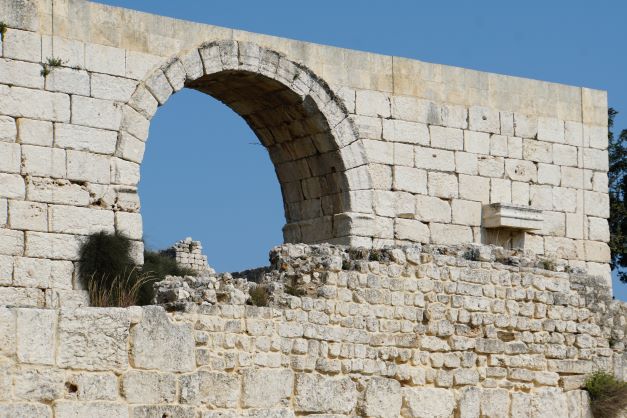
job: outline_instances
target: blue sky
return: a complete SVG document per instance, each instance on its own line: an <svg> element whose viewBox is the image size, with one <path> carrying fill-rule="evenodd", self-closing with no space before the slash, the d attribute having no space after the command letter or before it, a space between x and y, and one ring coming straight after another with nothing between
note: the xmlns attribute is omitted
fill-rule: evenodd
<svg viewBox="0 0 627 418"><path fill-rule="evenodd" d="M389 2L318 0L314 2L270 1L124 0L104 0L103 3L194 21L331 45L511 75L607 90L610 105L621 112L616 121L617 130L627 127L627 65L625 21L627 2L603 0L529 0L522 2L490 1L403 1ZM146 241L152 248L161 248L189 235L202 241L210 263L220 270L235 270L267 264L267 251L282 240L281 230L284 220L280 190L269 158L245 123L229 109L209 97L193 91L184 91L174 96L157 114L152 124L140 185ZM616 283L615 294L627 301L627 285Z"/></svg>

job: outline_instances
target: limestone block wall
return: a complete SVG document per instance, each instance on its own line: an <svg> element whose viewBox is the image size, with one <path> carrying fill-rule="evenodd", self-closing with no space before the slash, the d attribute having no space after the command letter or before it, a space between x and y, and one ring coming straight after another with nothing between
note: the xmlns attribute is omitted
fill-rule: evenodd
<svg viewBox="0 0 627 418"><path fill-rule="evenodd" d="M85 235L101 230L122 232L135 241L136 258L141 262L143 230L137 186L151 118L172 94L183 88L194 88L221 100L245 119L267 149L282 188L286 219L285 242L331 243L370 247L416 243L452 244L472 242L499 243L557 257L609 280L607 165L607 105L606 92L480 72L400 58L346 50L161 17L79 0L7 0L0 3L0 19L7 27L0 50L0 301L29 300L32 306L81 303L80 287L74 272L78 246ZM540 228L528 231L482 228L482 207L487 204L514 204L539 211ZM68 298L48 296L62 293Z"/></svg>
<svg viewBox="0 0 627 418"><path fill-rule="evenodd" d="M0 307L0 416L75 417L291 417L295 416L442 417L547 417L590 418L588 396L579 389L586 374L601 369L626 377L625 336L626 305L611 301L608 291L587 276L533 268L537 260L507 255L494 262L495 251L487 250L464 256L460 249L412 248L370 252L324 246L286 245L273 251L274 265L268 274L277 285L288 283L308 284L309 296L294 296L277 289L270 307L248 306L243 299L192 303L180 312L167 313L160 307L48 309ZM233 293L227 278L216 289ZM480 257L491 261L472 261Z"/></svg>

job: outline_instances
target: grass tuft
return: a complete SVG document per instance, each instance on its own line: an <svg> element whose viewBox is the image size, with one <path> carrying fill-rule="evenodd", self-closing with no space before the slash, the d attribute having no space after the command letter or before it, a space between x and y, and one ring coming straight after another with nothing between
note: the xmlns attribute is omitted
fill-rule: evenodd
<svg viewBox="0 0 627 418"><path fill-rule="evenodd" d="M8 28L7 24L1 21L0 22L0 40L4 41L4 37L6 33Z"/></svg>
<svg viewBox="0 0 627 418"><path fill-rule="evenodd" d="M254 306L263 307L268 306L269 300L266 288L263 286L258 285L250 289L249 294L250 294L250 298L249 302Z"/></svg>
<svg viewBox="0 0 627 418"><path fill-rule="evenodd" d="M584 385L584 389L588 391L591 399L591 406L594 417L613 418L619 418L627 409L627 382L621 381L609 373L602 371L597 371L588 376Z"/></svg>

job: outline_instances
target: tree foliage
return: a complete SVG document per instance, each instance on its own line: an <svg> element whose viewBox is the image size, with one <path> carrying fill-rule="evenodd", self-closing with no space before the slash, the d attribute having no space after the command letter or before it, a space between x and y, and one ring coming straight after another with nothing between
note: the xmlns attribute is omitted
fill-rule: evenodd
<svg viewBox="0 0 627 418"><path fill-rule="evenodd" d="M609 170L608 175L610 203L610 216L609 223L610 231L611 265L612 269L618 270L619 279L623 282L627 283L627 245L625 239L627 235L627 204L624 197L627 193L627 129L623 129L619 135L615 136L612 131L614 124L614 118L618 112L610 107L608 114L608 138Z"/></svg>

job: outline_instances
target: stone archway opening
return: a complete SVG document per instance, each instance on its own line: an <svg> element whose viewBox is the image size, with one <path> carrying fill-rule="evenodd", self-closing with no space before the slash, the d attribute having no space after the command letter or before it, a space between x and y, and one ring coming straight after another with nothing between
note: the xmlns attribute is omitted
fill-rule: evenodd
<svg viewBox="0 0 627 418"><path fill-rule="evenodd" d="M352 236L353 220L351 213L355 190L368 190L370 186L364 153L347 112L341 101L325 83L308 70L277 53L249 43L230 41L208 43L173 58L151 74L139 86L124 110L117 155L124 160L127 138L143 140L147 139L149 122L159 105L164 105L172 94L184 88L189 88L205 93L222 102L243 118L269 153L280 185L286 222L283 231L284 242L320 243L324 242L349 243ZM122 160L114 170L127 164Z"/></svg>

